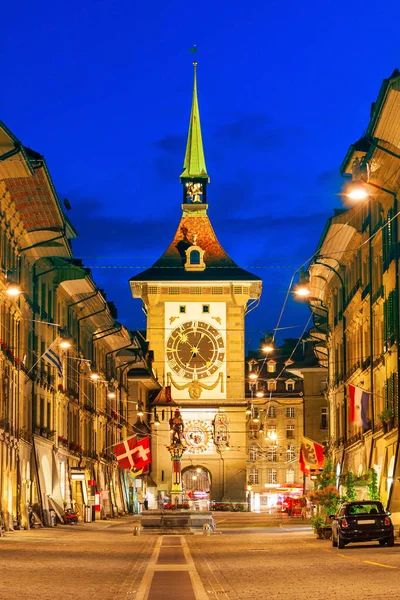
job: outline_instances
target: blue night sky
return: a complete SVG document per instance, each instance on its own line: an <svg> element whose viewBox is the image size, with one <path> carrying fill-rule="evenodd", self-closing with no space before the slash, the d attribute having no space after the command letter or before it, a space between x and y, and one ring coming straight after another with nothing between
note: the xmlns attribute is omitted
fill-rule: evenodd
<svg viewBox="0 0 400 600"><path fill-rule="evenodd" d="M178 177L182 170L192 93L192 55L186 51L197 43L199 101L207 168L212 180L208 192L210 218L223 247L239 265L264 278L262 303L247 319L248 343L254 348L265 331L275 327L293 272L314 253L326 220L341 203L339 166L350 144L360 137L368 124L370 104L376 99L381 83L400 63L398 38L400 10L398 1L310 0L306 2L269 0L211 2L99 0L43 1L34 3L23 0L2 5L1 63L2 67L1 119L24 144L44 154L60 198L68 197L73 209L67 214L80 234L73 244L74 253L92 268L95 281L118 306L120 321L132 328L144 328L145 322L139 301L131 298L127 279L153 263L169 244L180 218L181 191ZM287 336L299 336L308 318L308 309L290 298L281 323Z"/></svg>

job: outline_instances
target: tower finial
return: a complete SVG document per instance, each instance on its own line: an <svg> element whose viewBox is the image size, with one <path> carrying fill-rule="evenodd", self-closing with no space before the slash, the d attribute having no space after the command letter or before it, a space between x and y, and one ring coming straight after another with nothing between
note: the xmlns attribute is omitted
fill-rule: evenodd
<svg viewBox="0 0 400 600"><path fill-rule="evenodd" d="M209 181L205 162L201 130L197 91L197 61L193 61L194 71L193 97L186 150L184 162L184 168L180 177L181 181L197 179L203 179ZM197 50L196 44L189 52L195 53Z"/></svg>

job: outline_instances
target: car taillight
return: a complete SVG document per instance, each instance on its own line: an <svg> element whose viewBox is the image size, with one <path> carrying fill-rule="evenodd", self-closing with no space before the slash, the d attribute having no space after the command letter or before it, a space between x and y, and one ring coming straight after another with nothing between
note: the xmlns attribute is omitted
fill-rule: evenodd
<svg viewBox="0 0 400 600"><path fill-rule="evenodd" d="M385 517L385 521L384 522L385 526L389 526L391 525L391 521L389 517Z"/></svg>
<svg viewBox="0 0 400 600"><path fill-rule="evenodd" d="M346 518L343 518L341 522L341 526L344 528L347 528L349 526L347 521Z"/></svg>

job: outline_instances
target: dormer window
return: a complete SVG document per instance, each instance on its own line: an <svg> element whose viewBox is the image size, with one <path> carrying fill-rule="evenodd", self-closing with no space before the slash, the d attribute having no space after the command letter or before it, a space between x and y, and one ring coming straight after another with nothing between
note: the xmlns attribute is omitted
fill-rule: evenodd
<svg viewBox="0 0 400 600"><path fill-rule="evenodd" d="M293 392L295 388L295 384L294 380L290 379L287 379L285 383L287 393L288 392Z"/></svg>
<svg viewBox="0 0 400 600"><path fill-rule="evenodd" d="M276 371L276 362L273 360L269 360L267 363L267 372L271 373L275 373Z"/></svg>
<svg viewBox="0 0 400 600"><path fill-rule="evenodd" d="M189 259L190 265L199 265L200 263L200 252L197 250L193 250L189 251Z"/></svg>
<svg viewBox="0 0 400 600"><path fill-rule="evenodd" d="M206 266L203 259L205 251L201 247L197 245L196 240L196 236L194 236L194 244L189 247L185 250L186 258L185 262L184 267L186 271L201 271L205 270Z"/></svg>

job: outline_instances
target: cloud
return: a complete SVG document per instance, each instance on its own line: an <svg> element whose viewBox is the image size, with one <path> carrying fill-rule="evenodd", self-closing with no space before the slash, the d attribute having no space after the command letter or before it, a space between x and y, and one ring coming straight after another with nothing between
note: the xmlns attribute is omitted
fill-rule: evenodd
<svg viewBox="0 0 400 600"><path fill-rule="evenodd" d="M284 144L288 137L294 134L299 134L300 130L295 128L271 126L270 121L265 115L259 114L245 114L233 122L223 125L216 130L214 136L224 143L248 144L259 149L268 149L275 148Z"/></svg>
<svg viewBox="0 0 400 600"><path fill-rule="evenodd" d="M181 154L186 147L186 140L185 136L181 135L173 134L168 134L165 136L152 143L153 147L154 147L170 154Z"/></svg>
<svg viewBox="0 0 400 600"><path fill-rule="evenodd" d="M316 181L319 184L340 184L341 180L339 169L335 168L337 169L332 169L321 173L317 176Z"/></svg>

